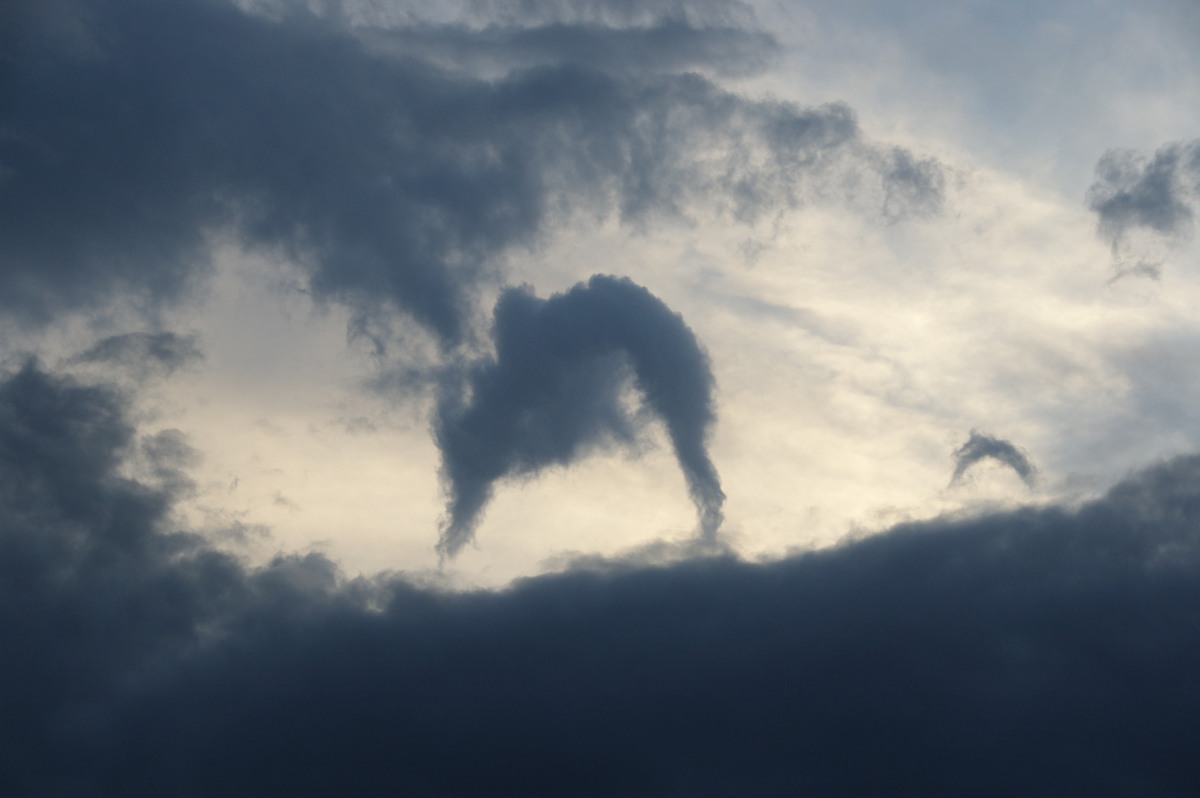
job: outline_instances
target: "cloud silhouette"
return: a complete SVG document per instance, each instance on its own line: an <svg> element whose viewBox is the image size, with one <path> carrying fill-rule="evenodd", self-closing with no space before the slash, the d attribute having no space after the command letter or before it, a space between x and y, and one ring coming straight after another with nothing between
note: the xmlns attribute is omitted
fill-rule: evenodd
<svg viewBox="0 0 1200 798"><path fill-rule="evenodd" d="M541 301L525 289L510 289L501 296L494 314L495 359L473 367L468 378L468 400L456 392L442 399L434 429L443 460L442 473L450 496L438 551L451 556L470 540L495 483L506 477L535 474L550 465L567 465L604 441L632 441L635 426L622 402L621 391L632 380L649 408L665 425L698 513L701 541L715 542L725 496L707 450L707 439L714 420L713 381L706 354L682 318L644 288L627 279L598 275L566 292Z"/></svg>

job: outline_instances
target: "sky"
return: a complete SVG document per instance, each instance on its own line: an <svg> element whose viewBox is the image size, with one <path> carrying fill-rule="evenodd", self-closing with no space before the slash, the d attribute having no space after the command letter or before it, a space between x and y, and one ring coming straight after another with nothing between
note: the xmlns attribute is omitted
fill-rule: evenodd
<svg viewBox="0 0 1200 798"><path fill-rule="evenodd" d="M1200 8L1188 0L915 3L739 0L11 0L0 7L0 793L19 796L453 795L457 796L1190 795L1198 781L1200 625L1200 323L1192 311L1200 299Z"/></svg>

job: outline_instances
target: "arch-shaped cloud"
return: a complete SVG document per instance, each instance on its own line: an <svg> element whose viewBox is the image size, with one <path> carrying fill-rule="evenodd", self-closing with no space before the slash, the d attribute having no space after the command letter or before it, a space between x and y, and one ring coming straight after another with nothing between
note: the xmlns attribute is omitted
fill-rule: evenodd
<svg viewBox="0 0 1200 798"><path fill-rule="evenodd" d="M705 353L683 319L649 291L627 279L598 275L564 293L541 300L525 289L510 289L499 298L494 319L496 358L477 367L469 374L470 401L455 396L443 398L435 424L449 499L438 550L451 556L470 540L496 481L509 476L536 473L549 465L571 463L593 446L608 440L630 440L634 429L619 395L630 372L649 409L663 421L698 511L701 539L713 542L722 518L723 493L705 444L715 416L712 395L714 382Z"/></svg>
<svg viewBox="0 0 1200 798"><path fill-rule="evenodd" d="M990 458L1010 467L1030 489L1036 485L1037 471L1025 453L1008 441L972 430L969 439L954 452L955 466L950 485L956 485L971 467L983 459Z"/></svg>

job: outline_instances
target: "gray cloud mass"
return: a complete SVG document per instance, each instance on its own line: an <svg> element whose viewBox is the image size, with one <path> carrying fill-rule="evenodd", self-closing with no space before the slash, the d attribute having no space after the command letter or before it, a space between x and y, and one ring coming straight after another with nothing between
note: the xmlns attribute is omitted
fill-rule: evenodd
<svg viewBox="0 0 1200 798"><path fill-rule="evenodd" d="M499 299L494 316L495 359L476 366L469 375L469 401L454 392L442 399L435 430L450 498L439 550L451 556L470 540L496 480L515 475L531 475L550 465L566 465L605 440L632 441L635 425L622 404L621 392L627 372L650 408L665 425L700 518L700 539L713 544L722 519L723 492L705 444L714 419L713 381L707 357L683 319L645 289L626 279L598 275L566 292L542 301L523 289L510 289Z"/></svg>

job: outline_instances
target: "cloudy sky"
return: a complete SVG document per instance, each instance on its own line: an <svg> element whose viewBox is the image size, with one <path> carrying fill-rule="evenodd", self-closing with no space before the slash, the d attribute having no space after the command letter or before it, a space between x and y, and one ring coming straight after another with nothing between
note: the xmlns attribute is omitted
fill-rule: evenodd
<svg viewBox="0 0 1200 798"><path fill-rule="evenodd" d="M914 795L1187 795L1200 780L1190 754L1200 742L1200 519L1200 243L1200 8L1188 0L932 3L680 0L12 0L0 7L0 789L7 795Z"/></svg>

